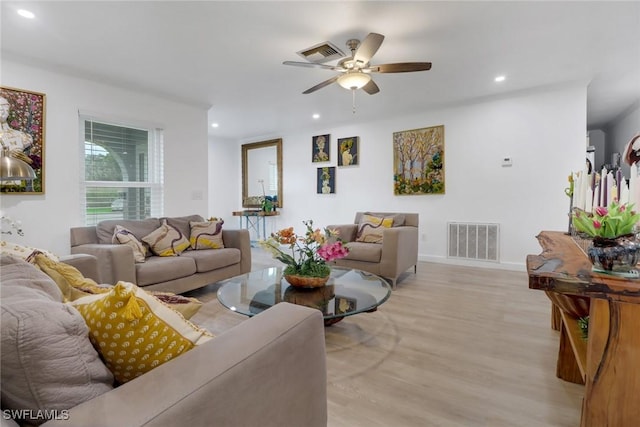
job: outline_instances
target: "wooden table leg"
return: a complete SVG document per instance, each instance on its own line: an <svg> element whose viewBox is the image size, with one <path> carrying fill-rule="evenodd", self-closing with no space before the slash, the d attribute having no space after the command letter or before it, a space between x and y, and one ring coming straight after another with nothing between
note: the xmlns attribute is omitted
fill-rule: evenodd
<svg viewBox="0 0 640 427"><path fill-rule="evenodd" d="M561 321L560 310L558 306L554 303L552 303L551 310L551 326L553 330L560 331L561 329Z"/></svg>
<svg viewBox="0 0 640 427"><path fill-rule="evenodd" d="M566 381L578 384L585 384L577 361L577 357L575 354L570 342L569 332L565 324L561 324L560 331L560 340L557 363L556 370L556 376Z"/></svg>
<svg viewBox="0 0 640 427"><path fill-rule="evenodd" d="M589 336L587 347L587 377L582 412L581 427L624 426L640 426L640 305L599 299L592 299L590 311Z"/></svg>

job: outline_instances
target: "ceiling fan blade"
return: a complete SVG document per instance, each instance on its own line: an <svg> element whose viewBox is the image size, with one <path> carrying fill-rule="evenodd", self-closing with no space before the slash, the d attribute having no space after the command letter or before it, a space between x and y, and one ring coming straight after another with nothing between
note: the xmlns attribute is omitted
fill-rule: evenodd
<svg viewBox="0 0 640 427"><path fill-rule="evenodd" d="M364 64L368 63L373 56L377 51L381 45L384 39L383 35L376 33L370 33L362 42L356 51L354 55L354 60L361 62Z"/></svg>
<svg viewBox="0 0 640 427"><path fill-rule="evenodd" d="M337 81L337 79L341 76L337 75L314 86L304 91L303 94L309 94L327 86Z"/></svg>
<svg viewBox="0 0 640 427"><path fill-rule="evenodd" d="M387 73L395 73L408 72L423 71L430 70L432 65L430 62L410 62L404 63L383 64L375 66L369 67L368 70L372 72Z"/></svg>
<svg viewBox="0 0 640 427"><path fill-rule="evenodd" d="M313 63L307 62L285 61L282 63L285 65L289 65L302 67L313 68L318 68L332 70L338 69L336 67L323 64Z"/></svg>
<svg viewBox="0 0 640 427"><path fill-rule="evenodd" d="M370 95L377 94L380 90L376 83L372 80L370 80L366 85L362 87L362 91L363 90Z"/></svg>

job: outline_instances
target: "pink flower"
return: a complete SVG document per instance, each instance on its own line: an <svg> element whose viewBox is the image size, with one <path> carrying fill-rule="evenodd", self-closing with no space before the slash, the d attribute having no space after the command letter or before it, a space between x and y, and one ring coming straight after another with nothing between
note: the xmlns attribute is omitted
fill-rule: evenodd
<svg viewBox="0 0 640 427"><path fill-rule="evenodd" d="M626 209L626 205L620 205L619 207L619 211L622 212L624 212Z"/></svg>
<svg viewBox="0 0 640 427"><path fill-rule="evenodd" d="M600 216L606 216L608 213L608 209L605 207L600 206L595 208L595 213Z"/></svg>
<svg viewBox="0 0 640 427"><path fill-rule="evenodd" d="M601 228L602 226L602 225L599 221L595 220L594 219L593 224L594 228L597 229Z"/></svg>
<svg viewBox="0 0 640 427"><path fill-rule="evenodd" d="M332 261L338 259L344 258L348 253L348 249L343 246L341 242L336 242L332 244L327 244L322 246L318 248L317 252L320 257L326 261Z"/></svg>

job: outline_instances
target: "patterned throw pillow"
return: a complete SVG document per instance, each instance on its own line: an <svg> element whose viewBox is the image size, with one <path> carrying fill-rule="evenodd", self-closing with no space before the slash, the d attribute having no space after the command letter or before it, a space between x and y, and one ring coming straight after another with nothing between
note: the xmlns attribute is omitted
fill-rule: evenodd
<svg viewBox="0 0 640 427"><path fill-rule="evenodd" d="M175 228L167 224L166 218L160 227L141 239L142 241L148 244L153 253L159 256L177 256L188 248L190 247L190 242L182 233Z"/></svg>
<svg viewBox="0 0 640 427"><path fill-rule="evenodd" d="M189 319L199 311L203 303L196 298L192 297L186 297L181 295L168 292L149 291L150 294L173 309L183 315L184 319Z"/></svg>
<svg viewBox="0 0 640 427"><path fill-rule="evenodd" d="M43 254L54 261L58 262L59 258L52 253L46 250L22 245L15 243L2 240L0 243L0 253L13 256L24 260L33 264L35 263L35 256L39 254Z"/></svg>
<svg viewBox="0 0 640 427"><path fill-rule="evenodd" d="M356 242L377 243L383 243L383 232L385 228L391 228L393 225L393 217L379 217L371 215L363 215L358 226L358 229L356 237Z"/></svg>
<svg viewBox="0 0 640 427"><path fill-rule="evenodd" d="M122 384L131 380L174 358L200 344L212 339L213 335L184 319L182 315L168 307L132 283L118 282L109 293L84 297L70 303L82 314L89 329L89 338L118 382Z"/></svg>
<svg viewBox="0 0 640 427"><path fill-rule="evenodd" d="M141 241L140 242L132 232L126 228L116 224L114 231L112 239L112 243L119 244L123 244L129 246L133 249L134 258L135 262L140 263L145 262L146 256L146 249Z"/></svg>
<svg viewBox="0 0 640 427"><path fill-rule="evenodd" d="M224 222L222 219L218 221L196 222L190 222L190 243L192 248L197 250L200 249L217 249L224 248L224 245L222 237L222 226Z"/></svg>

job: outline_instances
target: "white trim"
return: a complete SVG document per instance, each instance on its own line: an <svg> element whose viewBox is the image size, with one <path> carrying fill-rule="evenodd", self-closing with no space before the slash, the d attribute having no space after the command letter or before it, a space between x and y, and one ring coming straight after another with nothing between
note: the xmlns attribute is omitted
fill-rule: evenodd
<svg viewBox="0 0 640 427"><path fill-rule="evenodd" d="M118 126L133 128L150 131L154 129L157 130L164 130L164 125L157 122L138 120L112 114L79 109L78 110L78 115L81 121L84 120L91 120L102 123Z"/></svg>
<svg viewBox="0 0 640 427"><path fill-rule="evenodd" d="M457 259L440 256L426 255L419 255L418 260L420 261L437 263L441 264L456 265L481 268L486 269L493 269L515 271L526 272L526 263L515 263L495 262L475 261L468 259Z"/></svg>

